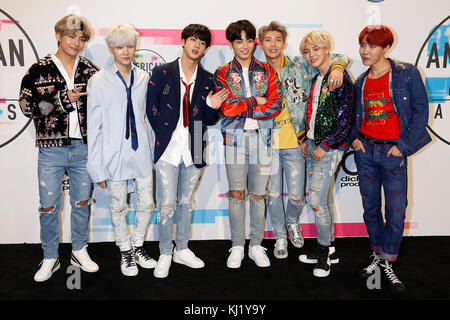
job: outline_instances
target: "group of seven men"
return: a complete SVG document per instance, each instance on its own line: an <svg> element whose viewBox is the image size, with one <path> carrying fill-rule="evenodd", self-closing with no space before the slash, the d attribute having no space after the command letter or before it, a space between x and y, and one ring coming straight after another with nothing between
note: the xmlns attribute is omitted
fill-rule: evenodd
<svg viewBox="0 0 450 320"><path fill-rule="evenodd" d="M305 183L309 184L307 201L314 213L317 232L317 251L298 256L301 262L314 264L313 275L319 277L328 277L332 263L338 263L334 239L334 215L331 184L344 152L350 143L354 150L364 210L364 217L373 254L372 262L361 271L361 276L368 277L379 267L394 290L402 291L406 288L393 271L392 262L396 260L403 232L406 206L407 158L431 140L427 132L428 108L427 95L419 72L414 66L384 57L394 41L392 33L386 26L367 26L359 36L361 61L370 68L353 83L346 69L348 62L347 56L331 53L331 36L323 30L313 30L302 39L299 57L286 57L283 52L287 45L287 28L275 21L259 29L258 36L267 63L254 59L257 31L247 19L234 22L226 28L226 39L235 56L231 62L221 65L212 75L199 64L211 44L211 32L205 25L189 24L181 33L182 55L174 61L154 68L150 75L133 64L139 34L134 26L122 24L111 27L104 38L114 59L101 70L80 54L91 37L91 31L85 18L70 14L57 22L55 28L58 49L30 67L22 81L19 102L25 116L33 118L36 130L36 145L39 149L38 164L41 237L44 258L34 278L38 283L47 280L60 266L58 251L59 239L58 215L63 175L67 174L70 180L72 263L86 272L96 272L99 268L87 253L89 210L92 182L108 191L115 238L121 254L121 272L127 276L138 275L138 267L153 269L155 278L166 278L172 261L200 269L206 264L188 248L194 192L206 164L204 135L208 127L220 121L225 153L225 164L229 189L229 217L232 246L226 263L229 268L239 268L245 254L244 212L247 198L250 204L249 257L260 267L270 267L270 260L261 244L264 236L266 202L276 240L273 253L278 260L288 256L288 238L295 247L302 248L304 240L299 220L305 201ZM160 256L155 261L143 245L153 208L153 171L156 175L156 206ZM128 185L131 180L137 201L134 226L129 229L126 222ZM381 185L385 192L385 225L381 209ZM285 182L289 199L285 207L282 195ZM175 249L173 243L174 218L176 222Z"/></svg>

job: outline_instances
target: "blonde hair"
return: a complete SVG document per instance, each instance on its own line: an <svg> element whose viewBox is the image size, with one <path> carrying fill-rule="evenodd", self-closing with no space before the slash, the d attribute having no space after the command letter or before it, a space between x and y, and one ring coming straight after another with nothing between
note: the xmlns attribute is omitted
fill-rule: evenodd
<svg viewBox="0 0 450 320"><path fill-rule="evenodd" d="M139 34L134 26L129 24L119 24L109 28L105 37L105 40L109 48L114 48L126 46L136 46L137 42L137 38Z"/></svg>
<svg viewBox="0 0 450 320"><path fill-rule="evenodd" d="M307 42L320 48L325 48L329 50L331 49L331 37L329 33L323 30L319 29L312 31L305 35L301 42L300 47L300 51L303 55L305 49L306 43Z"/></svg>
<svg viewBox="0 0 450 320"><path fill-rule="evenodd" d="M62 37L68 34L73 34L78 30L82 31L84 37L87 43L91 39L92 33L90 28L89 23L86 18L73 14L69 14L60 19L54 26L55 33L58 33ZM59 40L58 43L59 46Z"/></svg>
<svg viewBox="0 0 450 320"><path fill-rule="evenodd" d="M267 32L274 31L280 32L282 34L283 42L286 42L288 33L287 32L287 28L276 21L272 21L269 25L261 27L258 32L258 37L260 42L264 40L264 37Z"/></svg>

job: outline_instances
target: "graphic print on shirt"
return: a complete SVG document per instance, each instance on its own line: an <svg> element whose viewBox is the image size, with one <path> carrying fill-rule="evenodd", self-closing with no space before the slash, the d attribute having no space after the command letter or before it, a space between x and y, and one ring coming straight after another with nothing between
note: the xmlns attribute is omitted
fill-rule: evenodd
<svg viewBox="0 0 450 320"><path fill-rule="evenodd" d="M365 116L361 130L361 133L368 136L379 139L397 139L400 135L400 124L393 105L389 92L389 72L379 78L375 79L367 78L364 90L364 96Z"/></svg>

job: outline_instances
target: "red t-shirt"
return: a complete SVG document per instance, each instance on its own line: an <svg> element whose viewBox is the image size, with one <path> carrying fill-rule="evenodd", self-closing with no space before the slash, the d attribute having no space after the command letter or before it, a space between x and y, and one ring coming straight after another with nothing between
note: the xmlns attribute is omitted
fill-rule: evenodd
<svg viewBox="0 0 450 320"><path fill-rule="evenodd" d="M389 92L389 71L386 74L376 79L371 79L367 76L363 91L364 96L363 96L365 112L365 116L363 120L361 128L359 130L362 134L376 139L389 140L399 139L400 135L400 122L393 105Z"/></svg>

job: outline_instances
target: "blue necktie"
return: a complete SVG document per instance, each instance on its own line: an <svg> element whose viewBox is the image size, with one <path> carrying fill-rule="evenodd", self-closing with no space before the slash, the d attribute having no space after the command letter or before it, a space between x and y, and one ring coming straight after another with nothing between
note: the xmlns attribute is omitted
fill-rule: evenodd
<svg viewBox="0 0 450 320"><path fill-rule="evenodd" d="M133 150L137 150L138 146L138 140L134 113L131 92L131 90L134 83L134 74L132 69L131 71L131 76L130 85L131 86L127 87L126 82L118 70L116 73L119 77L125 86L127 94L127 102L126 125L126 132L125 136L128 141L131 132L131 144Z"/></svg>

